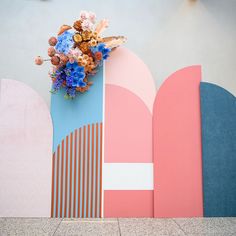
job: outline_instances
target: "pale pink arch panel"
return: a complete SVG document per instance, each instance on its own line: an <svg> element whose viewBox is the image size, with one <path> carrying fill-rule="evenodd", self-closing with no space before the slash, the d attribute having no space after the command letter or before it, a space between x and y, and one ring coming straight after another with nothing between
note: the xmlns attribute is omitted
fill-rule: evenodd
<svg viewBox="0 0 236 236"><path fill-rule="evenodd" d="M105 66L106 70L105 71L105 78L106 84L110 84L119 86L127 89L133 93L141 99L146 105L152 114L152 108L156 93L156 89L154 80L148 68L142 60L132 52L126 48L120 47L115 50L111 55Z"/></svg>
<svg viewBox="0 0 236 236"><path fill-rule="evenodd" d="M52 151L52 137L53 133L51 117L48 107L41 97L32 89L24 83L18 81L6 79L0 80L0 171L0 217L50 217L51 191L51 175L52 165L51 161Z"/></svg>
<svg viewBox="0 0 236 236"><path fill-rule="evenodd" d="M171 75L164 83L159 90L154 104L153 121L153 140L154 162L154 217L198 217L203 216L202 179L201 142L200 98L200 94L201 66L191 66L178 71Z"/></svg>

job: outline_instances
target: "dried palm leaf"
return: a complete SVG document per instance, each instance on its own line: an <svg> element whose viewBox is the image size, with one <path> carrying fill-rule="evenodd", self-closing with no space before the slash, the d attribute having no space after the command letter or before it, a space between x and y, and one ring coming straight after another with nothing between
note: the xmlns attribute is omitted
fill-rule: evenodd
<svg viewBox="0 0 236 236"><path fill-rule="evenodd" d="M66 31L67 30L72 29L72 27L67 25L62 25L59 30L58 35L60 35Z"/></svg>
<svg viewBox="0 0 236 236"><path fill-rule="evenodd" d="M104 19L100 21L97 26L95 30L96 33L97 31L97 35L99 35L107 28L109 24L107 19Z"/></svg>
<svg viewBox="0 0 236 236"><path fill-rule="evenodd" d="M113 36L109 37L106 37L101 40L105 43L106 47L110 48L112 49L117 47L121 45L127 41L127 39L123 36Z"/></svg>

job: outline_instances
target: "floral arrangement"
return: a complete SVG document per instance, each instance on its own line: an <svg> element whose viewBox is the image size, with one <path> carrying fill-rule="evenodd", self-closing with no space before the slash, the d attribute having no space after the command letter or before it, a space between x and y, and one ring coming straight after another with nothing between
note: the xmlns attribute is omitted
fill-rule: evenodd
<svg viewBox="0 0 236 236"><path fill-rule="evenodd" d="M108 21L105 19L101 20L96 26L96 16L93 12L81 11L79 20L75 21L72 27L68 25L62 25L58 33L57 37L49 37L49 44L48 53L49 59L44 59L40 56L35 57L35 64L40 65L45 61L50 61L52 65L52 69L49 73L49 75L52 80L52 88L51 92L55 93L60 89L64 87L66 92L65 98L75 98L79 93L83 93L89 89L92 84L91 77L96 74L97 70L108 57L111 51L122 44L127 40L122 36L112 37L101 37L102 32L108 27Z"/></svg>

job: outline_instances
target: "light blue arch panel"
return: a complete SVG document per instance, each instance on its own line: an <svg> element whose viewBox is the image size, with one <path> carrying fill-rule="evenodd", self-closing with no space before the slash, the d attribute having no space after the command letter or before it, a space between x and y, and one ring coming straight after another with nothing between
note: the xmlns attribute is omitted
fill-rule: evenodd
<svg viewBox="0 0 236 236"><path fill-rule="evenodd" d="M87 92L80 94L73 100L68 100L64 98L65 90L63 89L57 93L51 95L51 113L53 124L53 132L54 130L53 139L53 153L57 147L64 138L76 129L85 125L104 121L103 120L103 86L104 76L103 67L100 67L98 73L90 79L93 81L93 84Z"/></svg>

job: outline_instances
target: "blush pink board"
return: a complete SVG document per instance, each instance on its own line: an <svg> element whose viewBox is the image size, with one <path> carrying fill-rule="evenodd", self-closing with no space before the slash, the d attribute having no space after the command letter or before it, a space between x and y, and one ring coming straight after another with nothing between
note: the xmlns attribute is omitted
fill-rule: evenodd
<svg viewBox="0 0 236 236"><path fill-rule="evenodd" d="M201 132L200 107L200 94L201 66L191 66L178 71L171 75L164 83L159 90L156 97L153 110L153 132L154 178L154 217L199 217L203 216L202 179Z"/></svg>
<svg viewBox="0 0 236 236"><path fill-rule="evenodd" d="M105 142L104 161L110 163L152 163L152 117L151 113L143 101L138 96L126 89L119 86L106 84L105 105Z"/></svg>
<svg viewBox="0 0 236 236"><path fill-rule="evenodd" d="M153 217L153 191L151 190L108 190L104 191L104 217L108 218L119 217Z"/></svg>

